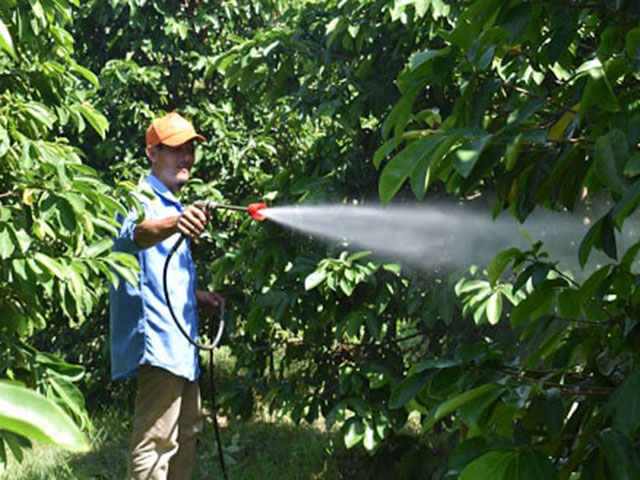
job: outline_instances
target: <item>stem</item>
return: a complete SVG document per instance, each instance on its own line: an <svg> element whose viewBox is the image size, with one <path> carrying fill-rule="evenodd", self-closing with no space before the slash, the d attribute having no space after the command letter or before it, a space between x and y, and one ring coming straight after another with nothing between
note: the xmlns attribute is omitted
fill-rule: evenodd
<svg viewBox="0 0 640 480"><path fill-rule="evenodd" d="M583 1L579 2L575 2L570 0L532 0L531 3L549 3L555 5L563 5L568 6L574 8L584 8L588 9L590 8L595 9L602 10L606 8L605 6L593 2Z"/></svg>
<svg viewBox="0 0 640 480"><path fill-rule="evenodd" d="M603 325L607 325L610 321L610 320L602 322L591 321L582 319L570 319L554 315L550 317L553 320L563 321L568 323L572 323L574 322L591 326Z"/></svg>
<svg viewBox="0 0 640 480"><path fill-rule="evenodd" d="M532 377L507 373L509 375L516 379L526 381L560 389L560 394L582 396L582 395L589 396L596 396L611 395L614 391L614 389L610 387L604 387L597 386L576 390L570 385L563 384L546 380L537 379Z"/></svg>
<svg viewBox="0 0 640 480"><path fill-rule="evenodd" d="M578 443L572 450L572 452L567 462L559 469L559 480L568 480L571 474L582 462L585 451L589 443L592 442L595 437L596 432L600 426L602 416L599 412L592 413L592 417L588 420L578 437Z"/></svg>
<svg viewBox="0 0 640 480"><path fill-rule="evenodd" d="M557 269L558 268L554 266L553 265L552 270L553 271L561 277L566 280L576 288L580 288L582 286L579 284L573 279L567 275L563 272Z"/></svg>
<svg viewBox="0 0 640 480"><path fill-rule="evenodd" d="M552 105L558 108L567 113L577 114L578 112L571 107L567 107L563 105L558 103L552 99L548 97L536 94L524 88L514 85L512 88L516 91L524 94L533 98L542 99L548 102Z"/></svg>

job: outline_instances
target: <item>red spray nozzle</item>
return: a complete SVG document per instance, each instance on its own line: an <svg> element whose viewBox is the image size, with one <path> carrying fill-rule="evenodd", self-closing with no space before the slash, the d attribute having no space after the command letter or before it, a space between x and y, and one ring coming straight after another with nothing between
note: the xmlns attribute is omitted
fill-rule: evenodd
<svg viewBox="0 0 640 480"><path fill-rule="evenodd" d="M249 213L251 217L257 220L263 221L266 217L260 214L259 211L266 209L266 204L262 203L252 203L254 204L249 204L247 208Z"/></svg>

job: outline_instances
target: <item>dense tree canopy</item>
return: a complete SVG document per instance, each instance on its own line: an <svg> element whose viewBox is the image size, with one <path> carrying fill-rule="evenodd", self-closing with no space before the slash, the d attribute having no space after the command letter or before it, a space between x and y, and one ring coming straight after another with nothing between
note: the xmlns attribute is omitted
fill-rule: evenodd
<svg viewBox="0 0 640 480"><path fill-rule="evenodd" d="M137 207L129 193L147 169L141 138L155 113L177 109L192 119L209 140L197 153L195 178L181 195L186 202L202 198L241 204L264 200L273 205L418 200L479 197L495 198L492 216L510 214L522 222L536 209L565 212L607 196L609 208L591 227L574 254L581 265L593 268L588 278L561 269L542 243L502 251L491 263L451 274L435 268L424 273L319 242L268 223L257 225L235 214L217 214L213 228L196 252L202 284L226 293L230 326L224 338L236 361L236 377L223 393L223 408L250 418L257 402L298 422L324 418L327 426L341 429L346 446L370 451L372 471L367 475L469 479L532 478L634 478L639 476L637 321L640 296L636 256L640 243L621 251L615 237L640 201L640 101L636 92L640 71L640 6L636 1L416 0L236 1L66 0L11 0L0 5L0 255L2 259L0 345L0 465L5 461L5 443L16 453L29 437L81 449L84 441L67 416L87 428L83 396L98 405L115 393L106 381L106 296L108 282L134 281L136 266L130 257L110 252L115 212ZM62 411L38 420L16 407L22 402L36 412L53 401ZM609 260L589 265L592 249L603 250ZM71 436L62 438L39 426L56 424Z"/></svg>

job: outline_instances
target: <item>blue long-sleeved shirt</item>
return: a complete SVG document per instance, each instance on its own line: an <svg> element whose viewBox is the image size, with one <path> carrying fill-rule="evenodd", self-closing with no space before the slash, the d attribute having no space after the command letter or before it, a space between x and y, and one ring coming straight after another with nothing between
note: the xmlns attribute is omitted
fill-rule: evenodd
<svg viewBox="0 0 640 480"><path fill-rule="evenodd" d="M199 377L198 351L181 333L171 317L165 299L163 285L163 268L168 254L180 235L175 234L151 247L142 249L135 243L134 234L136 216L133 212L129 217L118 219L121 226L118 237L114 241L113 250L129 253L136 256L140 265L139 283L136 288L121 278L117 289L112 286L110 292L111 373L114 380L126 378L136 373L139 365L146 364L163 368L190 381ZM187 238L171 258L167 279L171 304L177 318L193 339L197 340L198 320L195 294L196 284L196 273ZM150 173L141 188L153 194L153 199L139 195L147 219L158 219L177 214L182 211L182 205L169 189Z"/></svg>

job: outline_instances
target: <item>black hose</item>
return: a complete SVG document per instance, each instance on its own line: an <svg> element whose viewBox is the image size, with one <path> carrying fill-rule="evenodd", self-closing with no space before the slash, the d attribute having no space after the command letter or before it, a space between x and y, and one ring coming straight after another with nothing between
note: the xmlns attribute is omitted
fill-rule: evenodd
<svg viewBox="0 0 640 480"><path fill-rule="evenodd" d="M224 305L220 306L220 320L218 330L214 340L211 344L205 345L193 340L177 318L173 310L168 292L167 279L167 275L169 263L172 257L184 239L185 235L181 235L169 252L165 261L163 272L163 286L165 298L169 311L174 322L178 327L183 336L194 346L198 349L208 351L210 360L209 376L211 388L212 414L220 462L220 466L225 480L228 480L224 459L218 423L216 413L216 401L214 379L214 364L213 351L220 342L224 328ZM213 324L210 322L210 334L213 334Z"/></svg>

